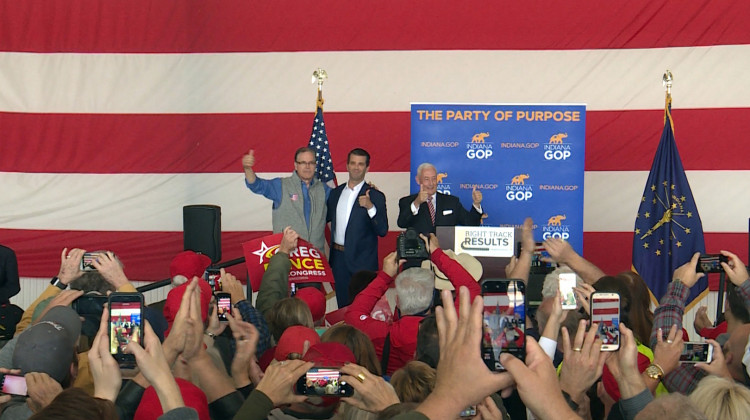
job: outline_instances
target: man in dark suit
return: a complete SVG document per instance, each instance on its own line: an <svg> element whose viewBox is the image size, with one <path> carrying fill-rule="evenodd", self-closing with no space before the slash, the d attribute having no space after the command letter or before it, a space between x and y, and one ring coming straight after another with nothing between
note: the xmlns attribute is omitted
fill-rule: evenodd
<svg viewBox="0 0 750 420"><path fill-rule="evenodd" d="M350 151L347 160L348 182L332 190L327 201L327 221L331 222L330 262L335 280L336 295L339 308L349 304L348 288L352 274L362 270L377 271L379 262L378 255L378 236L384 237L388 230L388 225L385 198L384 194L367 184L364 179L370 164L370 154L363 149L357 148Z"/></svg>
<svg viewBox="0 0 750 420"><path fill-rule="evenodd" d="M10 248L2 245L0 245L0 304L7 304L13 296L19 293L20 289L20 284L17 259L15 252Z"/></svg>
<svg viewBox="0 0 750 420"><path fill-rule="evenodd" d="M464 208L457 197L437 192L437 170L431 163L423 163L418 167L416 181L420 186L420 192L401 198L399 204L398 226L402 228L414 228L420 233L427 235L435 232L435 226L454 226L459 225L476 226L480 224L482 213L481 203L483 194L475 188L472 192L473 207L468 211Z"/></svg>

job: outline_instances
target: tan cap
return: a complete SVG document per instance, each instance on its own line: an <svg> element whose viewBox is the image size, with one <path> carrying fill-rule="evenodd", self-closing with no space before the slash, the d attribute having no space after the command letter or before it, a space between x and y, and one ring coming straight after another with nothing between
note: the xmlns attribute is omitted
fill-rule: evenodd
<svg viewBox="0 0 750 420"><path fill-rule="evenodd" d="M455 254L454 250L442 250L446 255L455 260L477 281L482 277L483 272L483 268L480 262L474 257L466 253ZM421 267L430 270L432 265L435 273L435 288L442 290L456 290L449 280L444 280L447 276L440 271L430 260L423 260Z"/></svg>

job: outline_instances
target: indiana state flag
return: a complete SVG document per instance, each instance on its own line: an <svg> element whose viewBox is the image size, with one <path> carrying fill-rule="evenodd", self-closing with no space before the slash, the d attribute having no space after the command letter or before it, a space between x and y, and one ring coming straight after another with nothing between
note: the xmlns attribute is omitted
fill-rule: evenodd
<svg viewBox="0 0 750 420"><path fill-rule="evenodd" d="M633 267L645 280L655 298L659 301L666 291L675 269L690 260L695 252L705 253L704 239L701 221L675 142L673 121L671 114L671 98L668 96L665 108L665 122L663 131L644 191L636 218L633 243ZM692 289L688 303L691 302L707 288L707 279L705 275Z"/></svg>

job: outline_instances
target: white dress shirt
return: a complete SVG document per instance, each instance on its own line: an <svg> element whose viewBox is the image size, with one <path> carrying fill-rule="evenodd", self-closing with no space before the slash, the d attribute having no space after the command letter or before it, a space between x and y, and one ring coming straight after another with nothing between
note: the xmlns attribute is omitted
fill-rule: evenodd
<svg viewBox="0 0 750 420"><path fill-rule="evenodd" d="M345 243L345 236L349 218L354 205L360 205L355 201L358 201L358 197L364 182L364 180L351 189L347 183L344 187L339 198L336 209L336 227L333 233L333 242L343 246ZM369 217L371 218L375 217L377 210L373 204L373 208L367 210Z"/></svg>

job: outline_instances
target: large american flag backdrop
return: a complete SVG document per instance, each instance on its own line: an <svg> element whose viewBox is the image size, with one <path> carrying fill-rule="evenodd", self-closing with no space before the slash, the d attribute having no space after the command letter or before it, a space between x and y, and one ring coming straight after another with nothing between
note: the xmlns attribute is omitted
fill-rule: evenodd
<svg viewBox="0 0 750 420"><path fill-rule="evenodd" d="M584 1L494 2L414 1L347 2L343 1L243 1L197 2L160 0L104 1L9 1L0 1L0 242L17 250L22 277L50 277L57 272L61 248L74 246L117 251L132 279L151 280L168 277L169 260L182 249L182 206L189 204L215 204L222 207L224 260L242 256L241 242L269 233L271 202L245 189L240 159L250 148L255 150L257 172L266 177L285 175L293 169L293 151L308 142L316 101L316 86L310 83L312 71L321 66L330 76L324 86L326 126L340 183L346 178L345 162L348 149L364 146L373 155L369 177L387 196L391 234L381 241L381 253L395 246L397 199L409 193L409 102L494 103L587 103L584 228L584 255L609 273L629 268L635 216L663 125L662 73L669 68L675 76L673 113L679 150L702 218L709 253L724 247L747 256L747 227L750 204L750 161L746 147L750 130L750 29L750 1L675 2L643 0L604 4Z"/></svg>

